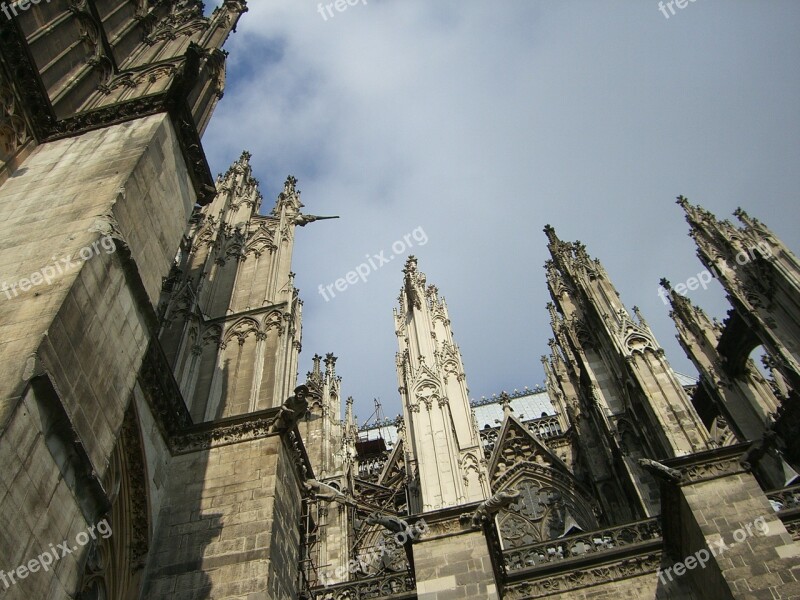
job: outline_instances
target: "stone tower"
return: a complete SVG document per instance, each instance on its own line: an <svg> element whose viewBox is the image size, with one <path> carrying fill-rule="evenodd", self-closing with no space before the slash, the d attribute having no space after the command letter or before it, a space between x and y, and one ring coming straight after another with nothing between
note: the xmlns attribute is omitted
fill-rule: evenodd
<svg viewBox="0 0 800 600"><path fill-rule="evenodd" d="M700 260L724 288L732 308L723 324L709 320L702 310L692 306L689 300L673 291L665 279L661 284L668 288L679 340L702 376L694 401L707 423L719 418L732 432L731 438L739 441L764 439L753 459L757 463L771 447L764 474L775 486L784 484L783 475L791 468L788 463L800 465L800 406L798 393L800 382L800 262L768 227L739 209L735 213L743 226L737 228L728 221L720 221L705 209L691 205L682 195L677 201L685 212ZM763 348L765 369L771 376L768 382L749 356L757 347Z"/></svg>
<svg viewBox="0 0 800 600"><path fill-rule="evenodd" d="M247 7L243 0L226 0L208 18L195 0L87 0L26 3L12 18L0 17L0 221L3 225L0 281L5 281L0 316L5 333L0 344L0 457L4 465L0 512L5 520L0 546L4 569L23 564L67 539L75 549L58 560L58 570L41 570L1 591L6 598L137 597L142 586L171 465L172 434L191 425L157 342L159 326L155 306L195 204L208 204L216 192L200 139L225 86L225 54L221 47ZM80 543L104 518L114 535Z"/></svg>
<svg viewBox="0 0 800 600"><path fill-rule="evenodd" d="M165 296L162 302L162 345L171 364L194 421L199 422L249 413L280 405L296 385L298 354L300 350L302 304L294 287L291 260L296 225L306 223L294 178L289 177L270 214L259 215L262 200L246 151L217 182L218 194L210 204L195 212L187 235L183 240L176 263L165 286Z"/></svg>
<svg viewBox="0 0 800 600"><path fill-rule="evenodd" d="M650 517L660 513L658 486L636 461L643 458L658 460L691 454L711 448L710 438L682 385L668 363L650 328L634 306L634 317L628 312L600 262L590 258L583 244L562 242L549 225L545 230L552 259L546 263L547 281L554 304L549 305L554 336L550 361L547 366L548 387L554 391L557 405L562 406L578 434L576 438L585 478L590 482L611 520Z"/></svg>
<svg viewBox="0 0 800 600"><path fill-rule="evenodd" d="M164 282L160 307L161 349L174 374L175 394L183 403L187 425L169 440L173 457L162 465L170 477L162 493L158 523L143 593L159 597L180 592L191 598L211 591L222 599L244 588L271 598L286 598L297 588L301 555L302 494L307 493L304 480L337 475L336 460L328 454L341 438L341 427L335 427L331 408L338 405L339 381L334 372L335 357L327 356L325 377L320 376L318 359L307 387L296 387L298 354L301 348L301 301L293 283L291 264L296 228L321 218L303 214L295 178L288 177L269 215L261 215L262 196L250 165L250 156L246 151L217 182L217 194L213 201L194 212L169 276ZM326 560L336 559L340 545L323 543ZM192 562L201 560L219 566L199 573ZM346 514L338 521L333 513L329 530L346 527ZM339 476L342 471L342 457L339 453Z"/></svg>
<svg viewBox="0 0 800 600"><path fill-rule="evenodd" d="M443 299L439 299L437 288L432 285L426 287L426 276L417 270L417 260L412 256L406 261L404 284L399 297L400 306L394 312L396 334L398 338L397 373L406 431L407 450L410 454L410 467L418 481L418 489L412 497L412 507L417 511L424 512L486 499L488 492L488 484L481 454L479 437L471 414L464 371L459 351L453 340L447 308Z"/></svg>
<svg viewBox="0 0 800 600"><path fill-rule="evenodd" d="M307 545L314 550L305 559L324 575L322 580L326 583L345 581L349 556L349 536L351 529L351 513L348 509L352 504L344 500L345 496L351 497L353 492L353 462L355 437L352 430L352 397L347 400L348 412L344 423L341 417L341 378L335 372L336 357L329 352L324 359L324 370L319 366L323 359L318 354L313 357L313 369L307 374L306 385L315 392L314 398L304 419L299 422L299 429L316 477L315 492L321 498L338 498L338 501L305 503L306 520L313 524L308 534L314 538Z"/></svg>

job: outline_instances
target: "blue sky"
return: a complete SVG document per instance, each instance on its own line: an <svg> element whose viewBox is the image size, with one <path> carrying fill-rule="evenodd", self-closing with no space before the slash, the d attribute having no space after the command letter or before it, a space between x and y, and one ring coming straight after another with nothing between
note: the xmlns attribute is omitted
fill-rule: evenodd
<svg viewBox="0 0 800 600"><path fill-rule="evenodd" d="M726 219L738 205L769 225L796 254L800 249L800 35L800 3L793 0L696 0L666 19L655 1L367 0L323 20L316 2L304 0L254 0L225 48L230 52L226 92L203 140L213 172L221 172L247 148L269 208L288 174L296 175L307 213L342 216L299 229L294 259L295 279L305 303L301 380L316 353L335 352L344 395L353 395L362 422L379 396L389 417L401 412L394 365L396 346L392 314L401 284L404 257L411 252L448 303L455 337L461 349L472 398L542 383L540 356L548 351L549 323L543 263L547 257L543 225L552 224L562 239L583 241L590 254L601 259L628 308L638 304L677 371L694 374L676 340L669 314L656 292L661 276L679 284L702 270L675 195L682 194ZM318 291L375 254L391 255L392 244L421 227L428 243L417 243L327 302ZM716 281L688 295L711 314L723 318L727 305Z"/></svg>

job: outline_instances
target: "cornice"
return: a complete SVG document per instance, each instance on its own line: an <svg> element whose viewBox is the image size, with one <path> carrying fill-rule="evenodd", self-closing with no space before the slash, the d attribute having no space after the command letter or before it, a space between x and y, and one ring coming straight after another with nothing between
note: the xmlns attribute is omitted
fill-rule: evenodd
<svg viewBox="0 0 800 600"><path fill-rule="evenodd" d="M146 352L139 377L139 382L145 392L145 397L155 420L172 455L183 455L234 444L249 442L270 437L281 436L293 455L293 462L301 481L313 476L313 470L296 425L288 429L280 429L281 406L256 412L203 423L194 424L159 342L153 338Z"/></svg>
<svg viewBox="0 0 800 600"><path fill-rule="evenodd" d="M734 445L717 448L686 456L661 461L662 464L680 473L679 479L673 483L680 487L741 473L749 472L748 466L742 462L747 451L751 445L750 441Z"/></svg>
<svg viewBox="0 0 800 600"><path fill-rule="evenodd" d="M9 72L14 74L12 84L16 90L32 133L38 143L42 143L80 135L90 131L165 112L173 124L192 184L197 196L197 202L202 205L209 204L216 192L214 182L187 99L199 76L203 49L195 43L190 44L184 56L172 60L183 63L169 89L161 93L82 112L65 118L58 118L40 76L24 35L16 19L0 19L0 58L6 65Z"/></svg>
<svg viewBox="0 0 800 600"><path fill-rule="evenodd" d="M504 598L511 600L517 600L538 598L555 594L562 594L570 591L656 572L661 562L661 552L652 552L644 555L635 556L611 563L599 564L588 563L576 569L574 563L569 570L556 574L550 574L545 577L508 584L505 588Z"/></svg>

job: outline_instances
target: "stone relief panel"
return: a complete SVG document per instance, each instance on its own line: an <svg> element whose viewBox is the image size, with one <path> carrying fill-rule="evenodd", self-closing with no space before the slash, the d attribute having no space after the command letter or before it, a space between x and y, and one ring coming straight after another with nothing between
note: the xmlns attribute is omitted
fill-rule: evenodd
<svg viewBox="0 0 800 600"><path fill-rule="evenodd" d="M530 473L526 473L502 487L506 489L517 489L520 493L518 500L499 512L497 516L497 521L502 543L504 549L514 548L561 537L582 531L590 531L598 526L593 509L589 502L562 481L553 480Z"/></svg>

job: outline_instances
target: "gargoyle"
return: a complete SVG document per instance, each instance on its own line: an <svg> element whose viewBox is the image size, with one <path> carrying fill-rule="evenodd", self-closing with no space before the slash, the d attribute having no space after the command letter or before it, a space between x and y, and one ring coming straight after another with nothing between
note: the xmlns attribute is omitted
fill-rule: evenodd
<svg viewBox="0 0 800 600"><path fill-rule="evenodd" d="M752 443L740 460L742 467L749 470L757 466L761 459L766 454L770 447L774 442L777 434L772 428L775 424L771 424L763 433L760 439Z"/></svg>
<svg viewBox="0 0 800 600"><path fill-rule="evenodd" d="M295 217L295 224L302 227L310 223L320 220L334 219L338 219L340 216L324 216L308 215L300 214Z"/></svg>
<svg viewBox="0 0 800 600"><path fill-rule="evenodd" d="M406 531L408 528L408 523L400 519L389 516L380 516L373 514L366 519L366 524L378 524L382 526L393 533L398 533Z"/></svg>
<svg viewBox="0 0 800 600"><path fill-rule="evenodd" d="M645 458L638 459L638 464L648 472L658 478L674 483L680 481L681 477L680 471L666 466L659 462Z"/></svg>
<svg viewBox="0 0 800 600"><path fill-rule="evenodd" d="M481 527L483 523L488 522L491 518L493 514L515 502L519 498L520 493L517 489L502 490L480 504L473 514L470 520L471 527L477 529Z"/></svg>
<svg viewBox="0 0 800 600"><path fill-rule="evenodd" d="M355 506L355 502L344 494L332 486L313 479L308 479L303 484L306 491L313 495L316 500L327 502L337 502L344 505L348 504Z"/></svg>
<svg viewBox="0 0 800 600"><path fill-rule="evenodd" d="M280 432L281 433L291 430L294 426L305 414L308 409L308 398L311 394L307 386L301 385L294 389L294 395L289 397L280 408L280 412L270 428L270 433Z"/></svg>

